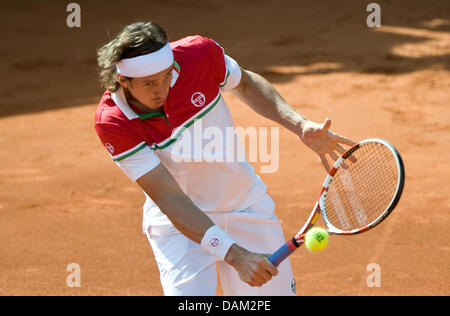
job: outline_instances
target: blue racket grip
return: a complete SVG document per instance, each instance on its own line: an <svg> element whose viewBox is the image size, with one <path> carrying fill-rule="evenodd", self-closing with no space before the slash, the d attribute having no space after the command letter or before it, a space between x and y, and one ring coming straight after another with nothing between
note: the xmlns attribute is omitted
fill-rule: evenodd
<svg viewBox="0 0 450 316"><path fill-rule="evenodd" d="M269 257L268 260L275 266L277 266L285 259L296 250L299 246L298 244L295 240L295 238L293 238L287 242Z"/></svg>

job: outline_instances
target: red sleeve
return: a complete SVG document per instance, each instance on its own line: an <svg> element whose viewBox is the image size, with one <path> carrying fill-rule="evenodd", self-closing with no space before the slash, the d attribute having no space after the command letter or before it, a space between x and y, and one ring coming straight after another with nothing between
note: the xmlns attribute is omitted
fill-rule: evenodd
<svg viewBox="0 0 450 316"><path fill-rule="evenodd" d="M118 122L114 122L114 120L110 120L106 122L95 122L95 128L97 133L102 143L112 156L114 160L118 160L123 159L131 153L137 149L145 144L145 141L140 137L122 125Z"/></svg>
<svg viewBox="0 0 450 316"><path fill-rule="evenodd" d="M212 72L214 77L218 81L219 85L225 81L227 75L227 71L225 61L225 55L224 50L218 43L211 39L207 38L203 38L208 49L211 63Z"/></svg>

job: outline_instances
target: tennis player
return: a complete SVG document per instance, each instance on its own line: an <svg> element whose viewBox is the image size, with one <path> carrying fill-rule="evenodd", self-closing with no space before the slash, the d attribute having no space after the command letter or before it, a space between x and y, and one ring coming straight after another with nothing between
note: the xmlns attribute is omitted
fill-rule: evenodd
<svg viewBox="0 0 450 316"><path fill-rule="evenodd" d="M289 260L284 261L277 269L266 258L285 241L280 224L274 213L275 203L266 192L266 186L247 161L212 160L203 158L213 155L210 148L192 140L192 148L174 149L185 137L193 136L200 123L203 129L215 128L221 131L234 126L229 110L221 94L231 92L258 113L280 124L297 135L303 143L318 154L325 168L329 169L328 155L335 160L345 150L340 144L353 145L352 141L329 131L331 122L328 118L322 124L309 121L287 104L270 83L257 74L241 68L235 60L224 53L224 49L211 39L200 36L191 36L169 43L166 32L154 22L144 23L139 22L126 27L111 41L98 50L101 83L107 89L100 101L95 117L95 128L101 141L113 160L126 175L140 186L147 197L143 209L143 229L153 250L159 268L162 287L165 295L215 295L217 286L217 262L224 295L295 295L295 283ZM224 140L215 150L225 153L236 150L240 143Z"/></svg>

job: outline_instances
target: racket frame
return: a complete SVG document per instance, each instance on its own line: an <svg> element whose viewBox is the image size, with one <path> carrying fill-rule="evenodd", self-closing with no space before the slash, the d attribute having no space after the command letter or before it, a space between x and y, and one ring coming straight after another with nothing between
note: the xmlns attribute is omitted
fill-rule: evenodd
<svg viewBox="0 0 450 316"><path fill-rule="evenodd" d="M315 223L321 213L327 227L329 234L348 235L352 235L361 233L367 231L380 223L391 213L398 203L402 193L404 185L404 179L405 175L403 162L400 155L394 146L390 143L384 140L375 138L371 138L362 141L354 145L338 158L330 170L323 183L321 192L308 219L298 233L275 252L268 258L276 267L287 257L305 242L304 237L306 233ZM363 145L374 142L381 143L387 147L392 153L395 158L398 171L399 178L397 182L396 193L387 208L380 216L364 227L352 230L341 230L333 226L328 219L325 212L325 206L326 196L331 182L344 161L354 152Z"/></svg>

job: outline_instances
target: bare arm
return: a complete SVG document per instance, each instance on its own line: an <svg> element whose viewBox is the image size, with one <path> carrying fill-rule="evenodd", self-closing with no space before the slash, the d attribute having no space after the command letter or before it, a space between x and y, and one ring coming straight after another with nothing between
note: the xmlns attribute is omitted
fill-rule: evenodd
<svg viewBox="0 0 450 316"><path fill-rule="evenodd" d="M331 120L327 118L323 123L316 123L309 120L299 113L289 105L269 82L261 76L245 69L242 69L242 77L238 86L231 91L242 101L248 105L257 113L267 118L280 124L298 136L306 146L318 154L326 170L329 171L330 167L329 163L326 157L327 154L334 160L338 159L338 155L335 151L342 154L345 150L339 143L345 144L350 146L354 144L352 140L338 135L329 130L331 124Z"/></svg>
<svg viewBox="0 0 450 316"><path fill-rule="evenodd" d="M203 212L194 205L190 199L181 190L173 177L163 165L159 164L156 168L137 180L137 182L141 187L152 199L159 207L164 214L168 216L173 225L184 235L194 241L200 244L205 232L214 225L213 221Z"/></svg>
<svg viewBox="0 0 450 316"><path fill-rule="evenodd" d="M136 181L141 187L152 199L168 217L172 223L183 235L200 244L206 232L210 227L214 226L214 222L203 212L194 205L188 196L184 194L172 176L161 163L158 166ZM250 252L234 243L225 257L225 261L234 267L239 274L242 280L252 286L261 286L272 278L272 276L277 274L277 270L267 259L268 255L257 254Z"/></svg>
<svg viewBox="0 0 450 316"><path fill-rule="evenodd" d="M258 74L241 68L242 76L239 85L231 91L242 101L252 108L257 113L269 119L278 123L294 133L299 134L303 126L308 120L302 115L293 109L275 89L267 80Z"/></svg>

